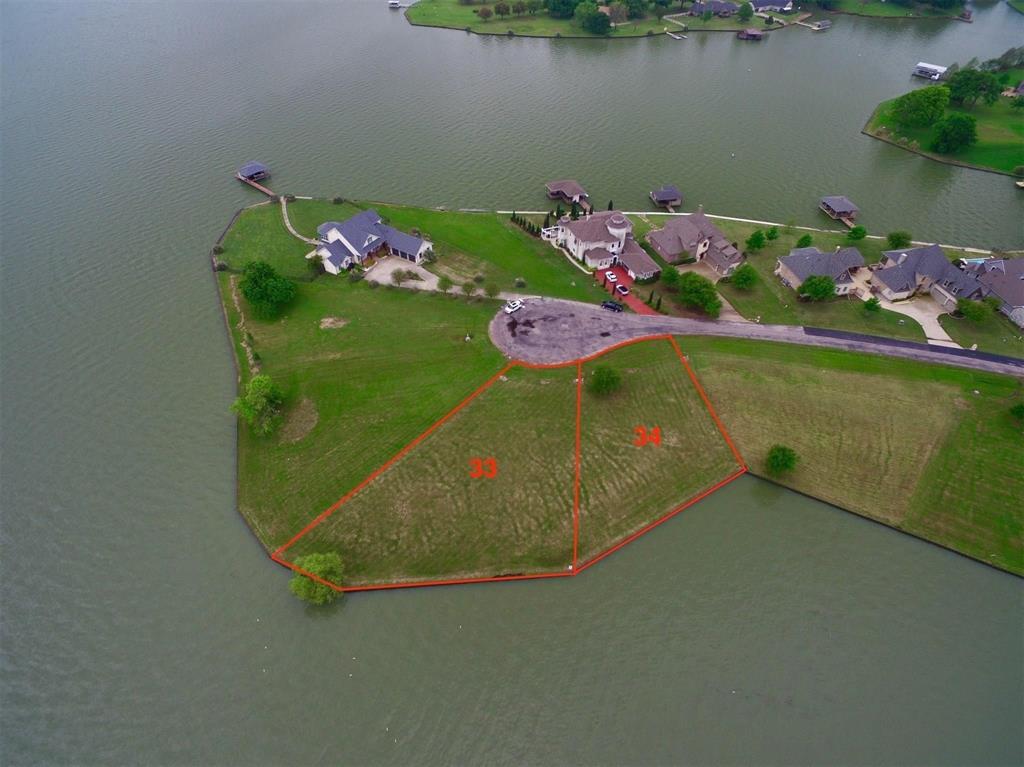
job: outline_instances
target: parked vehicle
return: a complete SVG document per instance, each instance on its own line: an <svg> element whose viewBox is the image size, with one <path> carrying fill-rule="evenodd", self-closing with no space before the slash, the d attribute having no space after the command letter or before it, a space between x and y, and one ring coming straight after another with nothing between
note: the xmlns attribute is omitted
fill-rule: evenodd
<svg viewBox="0 0 1024 767"><path fill-rule="evenodd" d="M516 299L507 303L504 308L505 313L510 315L523 308L524 304L522 300Z"/></svg>
<svg viewBox="0 0 1024 767"><path fill-rule="evenodd" d="M623 285L617 285L615 288L615 292L620 295L625 296L630 294L629 288Z"/></svg>
<svg viewBox="0 0 1024 767"><path fill-rule="evenodd" d="M617 283L618 279L614 272L610 271L606 271L604 275L608 283Z"/></svg>
<svg viewBox="0 0 1024 767"><path fill-rule="evenodd" d="M608 300L610 301L604 301L601 305L601 307L607 310L612 311L617 313L622 312L624 308L622 304L618 303L619 302Z"/></svg>

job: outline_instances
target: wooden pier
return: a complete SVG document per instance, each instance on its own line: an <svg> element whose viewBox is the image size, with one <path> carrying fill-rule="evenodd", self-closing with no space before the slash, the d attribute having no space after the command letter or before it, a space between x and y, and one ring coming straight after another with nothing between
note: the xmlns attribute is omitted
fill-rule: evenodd
<svg viewBox="0 0 1024 767"><path fill-rule="evenodd" d="M277 196L273 191L253 180L246 178L239 173L236 173L236 178L240 181L252 187L258 191L266 195L270 198L276 198Z"/></svg>

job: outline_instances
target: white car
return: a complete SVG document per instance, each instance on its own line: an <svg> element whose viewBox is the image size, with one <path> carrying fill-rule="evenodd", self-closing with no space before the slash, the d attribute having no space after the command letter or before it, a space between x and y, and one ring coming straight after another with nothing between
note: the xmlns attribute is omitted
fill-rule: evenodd
<svg viewBox="0 0 1024 767"><path fill-rule="evenodd" d="M522 300L517 299L508 302L504 308L505 313L510 315L523 308L524 304Z"/></svg>
<svg viewBox="0 0 1024 767"><path fill-rule="evenodd" d="M605 271L605 277L608 282L613 284L617 282L617 277L614 272L610 271Z"/></svg>

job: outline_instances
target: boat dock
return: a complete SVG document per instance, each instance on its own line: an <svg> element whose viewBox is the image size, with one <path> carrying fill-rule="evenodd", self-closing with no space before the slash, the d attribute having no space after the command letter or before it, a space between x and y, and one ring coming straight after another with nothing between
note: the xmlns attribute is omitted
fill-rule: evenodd
<svg viewBox="0 0 1024 767"><path fill-rule="evenodd" d="M238 180L250 186L271 198L276 198L277 196L273 191L253 180L246 178L237 172L235 176Z"/></svg>
<svg viewBox="0 0 1024 767"><path fill-rule="evenodd" d="M258 182L267 180L270 176L270 172L267 166L259 162L251 161L246 163L237 170L235 177L240 181L252 187L272 199L278 197L273 191Z"/></svg>

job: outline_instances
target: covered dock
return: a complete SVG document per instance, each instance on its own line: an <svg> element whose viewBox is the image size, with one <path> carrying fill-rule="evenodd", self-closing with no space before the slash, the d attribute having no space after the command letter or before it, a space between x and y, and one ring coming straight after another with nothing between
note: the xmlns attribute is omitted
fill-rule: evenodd
<svg viewBox="0 0 1024 767"><path fill-rule="evenodd" d="M743 40L760 41L764 39L765 33L761 30L754 28L749 28L739 31L737 34L737 38Z"/></svg>
<svg viewBox="0 0 1024 767"><path fill-rule="evenodd" d="M259 182L269 179L270 173L268 166L259 162L251 161L241 166L237 171L235 175L238 180L250 186L271 198L277 196L271 190Z"/></svg>
<svg viewBox="0 0 1024 767"><path fill-rule="evenodd" d="M577 203L583 211L589 213L592 207L589 201L589 196L585 189L574 179L565 179L549 182L545 185L548 199L558 199L570 204Z"/></svg>
<svg viewBox="0 0 1024 767"><path fill-rule="evenodd" d="M819 208L832 219L841 221L849 227L853 227L860 210L854 203L844 196L826 196L820 199Z"/></svg>
<svg viewBox="0 0 1024 767"><path fill-rule="evenodd" d="M674 212L674 208L682 205L683 198L681 193L676 185L666 184L658 189L650 191L649 196L653 203L657 206L664 207L670 212Z"/></svg>

